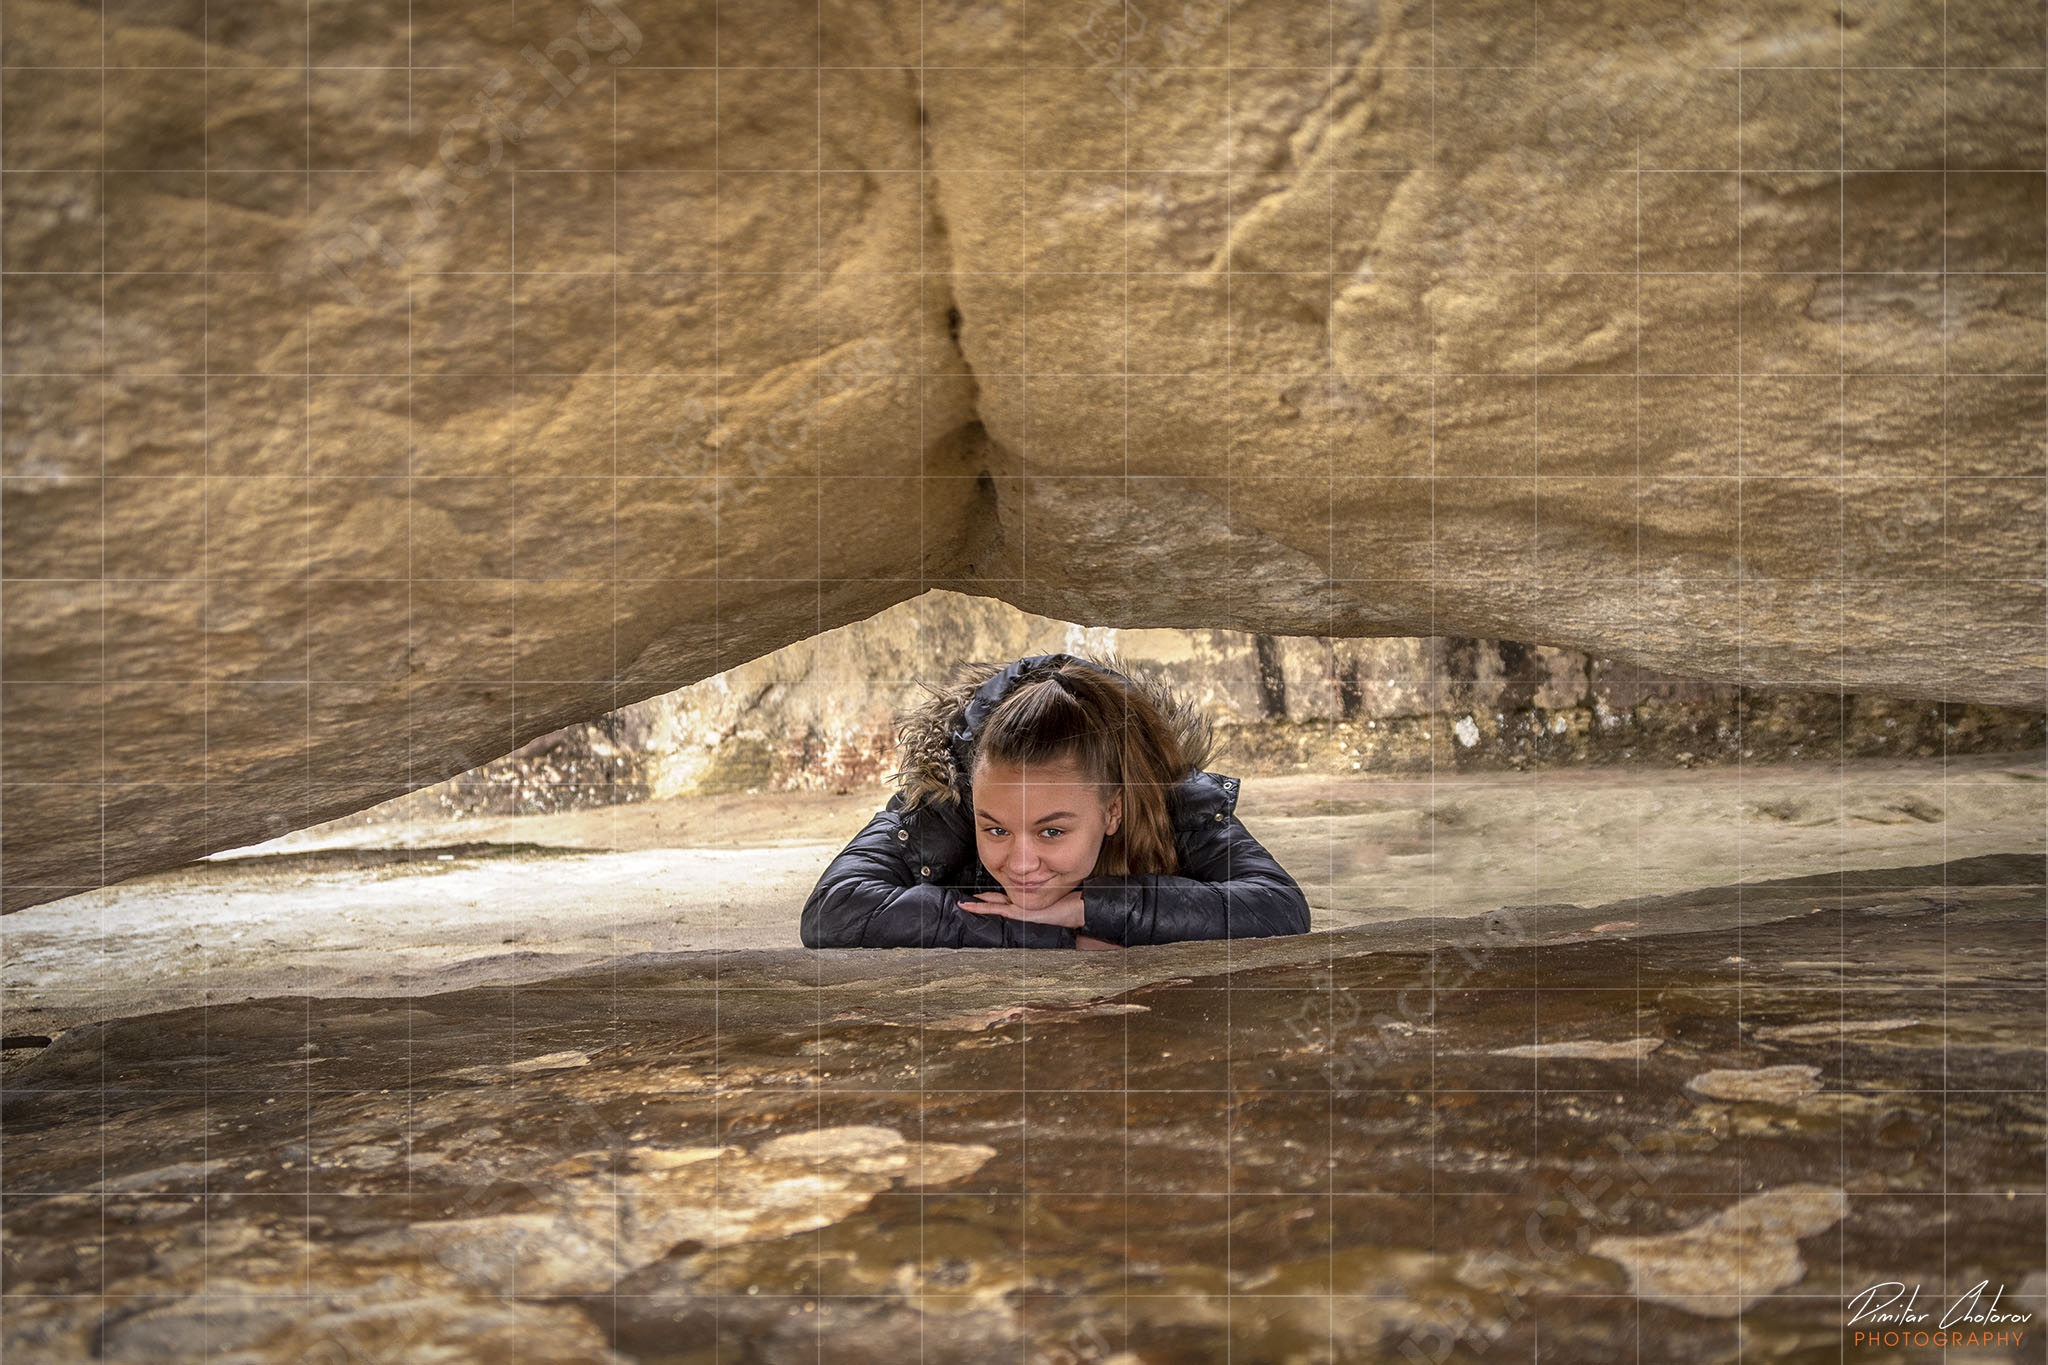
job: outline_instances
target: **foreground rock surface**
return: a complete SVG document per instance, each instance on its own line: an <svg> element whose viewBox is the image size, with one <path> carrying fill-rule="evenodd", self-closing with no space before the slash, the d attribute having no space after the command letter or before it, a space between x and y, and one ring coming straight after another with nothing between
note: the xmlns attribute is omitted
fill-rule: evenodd
<svg viewBox="0 0 2048 1365"><path fill-rule="evenodd" d="M240 855L213 858L0 918L0 1016L11 1033L52 1034L82 1022L285 994L388 996L532 983L636 953L797 947L796 910L828 862L886 797L875 789L840 795L778 792L676 800L503 819L314 828ZM1244 784L1239 816L1302 885L1316 931L1422 917L1480 917L1507 905L1542 904L1550 917L1626 900L1641 905L1589 921L1654 933L1701 926L1697 887L1740 880L1748 897L1774 893L1767 884L2000 853L2048 852L2048 789L2039 752L2011 757L1650 770L1608 769L1430 777L1422 782L1272 776Z"/></svg>
<svg viewBox="0 0 2048 1365"><path fill-rule="evenodd" d="M1993 857L1694 897L1702 930L1632 939L1596 910L1503 912L1482 924L1403 924L1247 944L1184 945L1113 955L750 952L651 958L541 985L400 999L266 1000L78 1027L10 1079L4 1092L5 1348L24 1357L273 1361L337 1358L708 1361L983 1359L1022 1351L1144 1362L1276 1359L1529 1358L1536 1339L1578 1361L1788 1359L1842 1342L1844 1299L1882 1280L1917 1282L1944 1302L1986 1278L2040 1325L2044 1113L2042 859ZM1746 1100L1698 1094L1698 1076L1809 1067L1819 1084Z"/></svg>
<svg viewBox="0 0 2048 1365"><path fill-rule="evenodd" d="M942 585L1089 624L1530 640L1690 676L2032 707L2043 705L2043 97L2038 7L1876 5L1666 6L1421 5L1194 4L1133 36L1096 7L858 0L752 6L354 5L307 15L250 0L140 12L18 0L6 28L4 432L6 754L0 908L16 908L367 806Z"/></svg>

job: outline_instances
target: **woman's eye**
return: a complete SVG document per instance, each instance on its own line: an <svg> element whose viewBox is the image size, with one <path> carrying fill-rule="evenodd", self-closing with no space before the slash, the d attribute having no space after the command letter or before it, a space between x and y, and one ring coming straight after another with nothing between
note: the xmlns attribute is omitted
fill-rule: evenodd
<svg viewBox="0 0 2048 1365"><path fill-rule="evenodd" d="M1048 827L1041 832L1046 836L1056 838L1065 831L1060 827Z"/></svg>
<svg viewBox="0 0 2048 1365"><path fill-rule="evenodd" d="M987 828L984 832L991 837L1001 837L1008 832L1000 827L992 827Z"/></svg>

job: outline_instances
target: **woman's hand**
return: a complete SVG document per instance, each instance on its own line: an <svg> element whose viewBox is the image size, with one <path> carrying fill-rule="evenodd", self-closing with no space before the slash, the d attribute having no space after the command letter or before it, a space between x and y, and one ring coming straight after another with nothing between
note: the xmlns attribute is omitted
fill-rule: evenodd
<svg viewBox="0 0 2048 1365"><path fill-rule="evenodd" d="M1019 906L999 890L986 891L960 902L960 909L970 913L996 915L1021 921L1040 923L1079 930L1086 924L1082 893L1078 888L1048 905L1038 909L1026 909Z"/></svg>

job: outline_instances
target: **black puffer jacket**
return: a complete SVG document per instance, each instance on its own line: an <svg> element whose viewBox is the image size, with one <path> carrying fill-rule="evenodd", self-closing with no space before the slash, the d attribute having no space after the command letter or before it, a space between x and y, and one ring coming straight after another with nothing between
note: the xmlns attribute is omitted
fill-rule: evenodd
<svg viewBox="0 0 2048 1365"><path fill-rule="evenodd" d="M962 911L960 901L1001 887L977 857L970 790L963 773L980 725L1023 675L1069 657L1057 654L1028 656L995 671L977 669L925 710L927 724L907 729L905 771L913 776L830 863L802 909L801 938L806 947L1074 947L1075 930ZM1295 934L1308 931L1309 909L1299 886L1234 816L1239 780L1196 769L1167 795L1183 875L1093 876L1081 882L1087 935L1128 946L1186 940ZM1170 722L1179 726L1197 765L1206 753L1206 730L1192 710L1141 679L1131 680L1152 693Z"/></svg>

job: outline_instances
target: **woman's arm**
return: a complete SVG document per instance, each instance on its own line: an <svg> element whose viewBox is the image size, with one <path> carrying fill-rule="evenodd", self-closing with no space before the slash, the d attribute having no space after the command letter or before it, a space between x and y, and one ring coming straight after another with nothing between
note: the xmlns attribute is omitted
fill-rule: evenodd
<svg viewBox="0 0 2048 1365"><path fill-rule="evenodd" d="M1297 883L1232 813L1183 856L1185 876L1151 874L1092 877L1082 882L1086 934L1127 946L1201 939L1269 936L1305 933L1309 927L1309 907Z"/></svg>
<svg viewBox="0 0 2048 1365"><path fill-rule="evenodd" d="M809 948L974 947L1073 948L1076 933L1070 929L963 912L958 906L968 892L926 881L907 863L897 833L902 823L895 811L880 810L825 870L802 910L800 929L802 943Z"/></svg>

